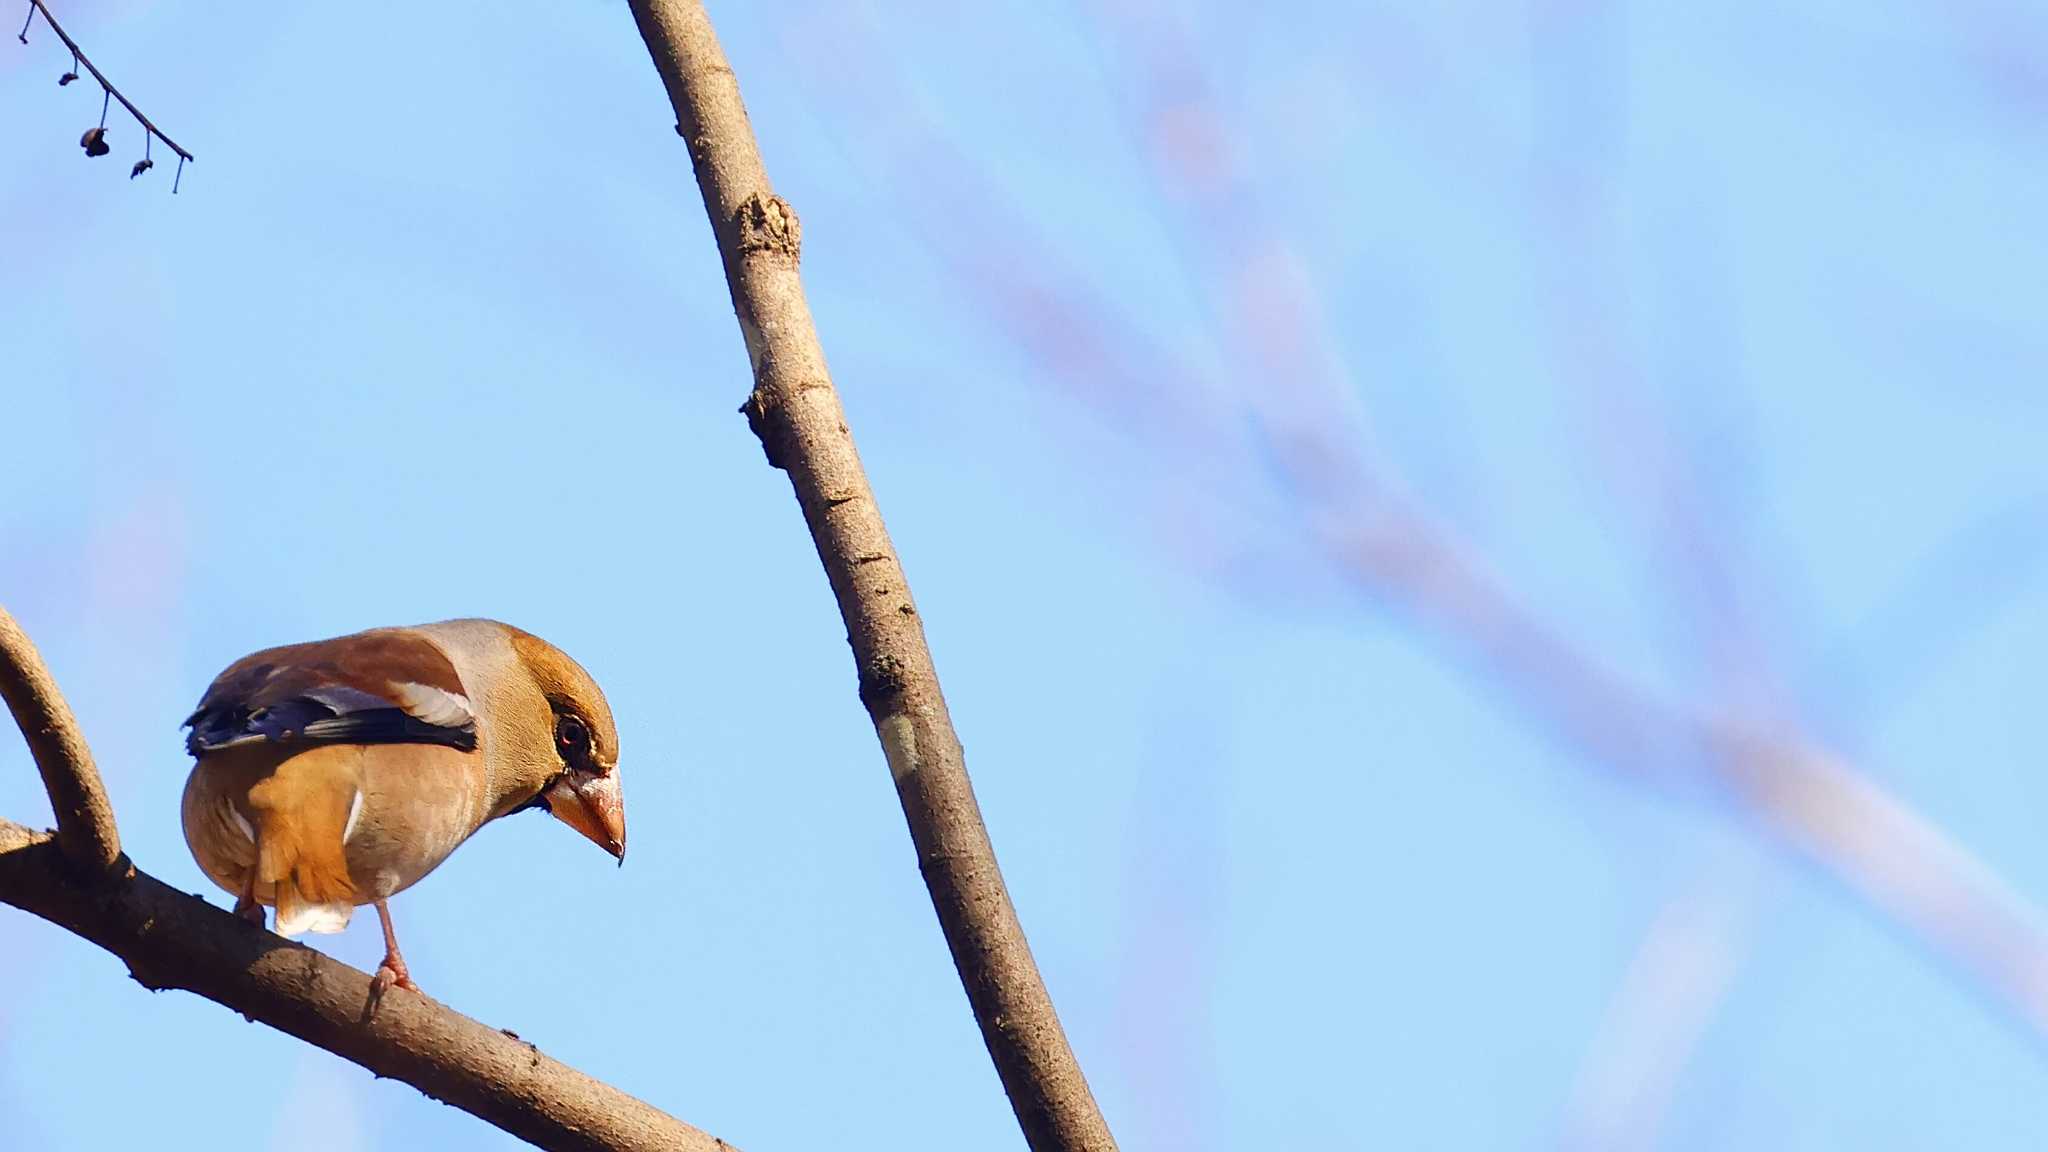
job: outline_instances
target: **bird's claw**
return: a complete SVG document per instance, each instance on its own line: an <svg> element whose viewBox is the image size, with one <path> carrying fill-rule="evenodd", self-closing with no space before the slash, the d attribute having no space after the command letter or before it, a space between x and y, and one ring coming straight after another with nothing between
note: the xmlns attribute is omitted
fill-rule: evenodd
<svg viewBox="0 0 2048 1152"><path fill-rule="evenodd" d="M419 994L419 988L411 979L402 959L395 956L387 956L379 966L373 979L372 996L378 1000L393 987L402 988Z"/></svg>

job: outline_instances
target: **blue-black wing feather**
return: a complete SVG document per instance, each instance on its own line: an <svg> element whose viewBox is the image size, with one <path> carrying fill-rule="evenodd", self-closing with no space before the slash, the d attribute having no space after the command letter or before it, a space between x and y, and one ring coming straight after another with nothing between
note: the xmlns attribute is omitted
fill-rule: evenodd
<svg viewBox="0 0 2048 1152"><path fill-rule="evenodd" d="M461 724L431 723L407 712L394 689L427 687L462 697L461 681L446 656L425 639L387 630L333 640L270 649L239 660L217 678L188 720L187 750L194 755L258 741L355 744L428 743L469 751L477 747L475 724L465 707Z"/></svg>

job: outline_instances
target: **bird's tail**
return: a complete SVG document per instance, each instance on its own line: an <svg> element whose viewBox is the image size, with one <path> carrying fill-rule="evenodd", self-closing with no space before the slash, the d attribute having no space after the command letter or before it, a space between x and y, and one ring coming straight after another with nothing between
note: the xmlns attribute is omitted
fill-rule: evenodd
<svg viewBox="0 0 2048 1152"><path fill-rule="evenodd" d="M358 899L343 849L361 794L350 775L329 770L314 756L301 756L280 766L276 773L249 789L249 802L257 814L257 883L273 890L278 934L294 937L305 932L334 933L346 928Z"/></svg>
<svg viewBox="0 0 2048 1152"><path fill-rule="evenodd" d="M275 929L278 934L292 938L307 932L322 933L338 933L344 930L350 921L354 906L353 895L340 899L321 900L311 893L318 890L308 887L307 872L303 869L293 869L293 877L274 880L276 914Z"/></svg>

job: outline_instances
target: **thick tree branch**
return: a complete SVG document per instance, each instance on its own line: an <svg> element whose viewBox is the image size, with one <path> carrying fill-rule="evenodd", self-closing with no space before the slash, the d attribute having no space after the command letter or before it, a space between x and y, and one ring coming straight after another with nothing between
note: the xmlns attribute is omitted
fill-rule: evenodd
<svg viewBox="0 0 2048 1152"><path fill-rule="evenodd" d="M539 1052L533 1045L413 993L392 992L370 1010L371 976L271 933L135 870L96 883L79 879L62 864L50 837L0 819L0 899L57 924L121 957L138 983L153 990L182 987L455 1106L546 1149L619 1151L724 1150L730 1146Z"/></svg>
<svg viewBox="0 0 2048 1152"><path fill-rule="evenodd" d="M58 842L66 859L89 876L112 870L122 854L113 811L100 780L88 746L58 688L31 641L4 607L0 607L0 697L4 697L39 769L56 816Z"/></svg>
<svg viewBox="0 0 2048 1152"><path fill-rule="evenodd" d="M121 862L111 814L83 740L48 672L11 616L0 608L0 683L56 799L60 830L53 836L0 819L0 900L53 922L115 954L145 988L184 988L359 1064L380 1076L399 1079L543 1148L613 1152L726 1152L731 1146L540 1053L534 1046L411 992L391 993L371 1007L371 976L258 927L171 887Z"/></svg>
<svg viewBox="0 0 2048 1152"><path fill-rule="evenodd" d="M795 212L773 193L734 78L702 5L695 0L632 0L630 7L672 101L719 247L756 385L742 409L773 465L787 472L846 623L859 675L860 694L881 740L937 914L981 1030L1029 1145L1039 1152L1114 1149L1114 1142L1066 1039L1000 875L910 592L857 454L813 324L798 273L800 230Z"/></svg>

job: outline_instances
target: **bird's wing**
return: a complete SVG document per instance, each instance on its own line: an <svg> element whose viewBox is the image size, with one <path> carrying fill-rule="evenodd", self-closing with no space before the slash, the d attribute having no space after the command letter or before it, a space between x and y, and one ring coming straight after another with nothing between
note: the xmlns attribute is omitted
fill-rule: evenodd
<svg viewBox="0 0 2048 1152"><path fill-rule="evenodd" d="M195 755L257 741L360 744L425 743L473 751L477 742L475 716L454 664L430 638L410 629L380 629L337 638L264 650L235 662L217 677L186 722L188 751Z"/></svg>

